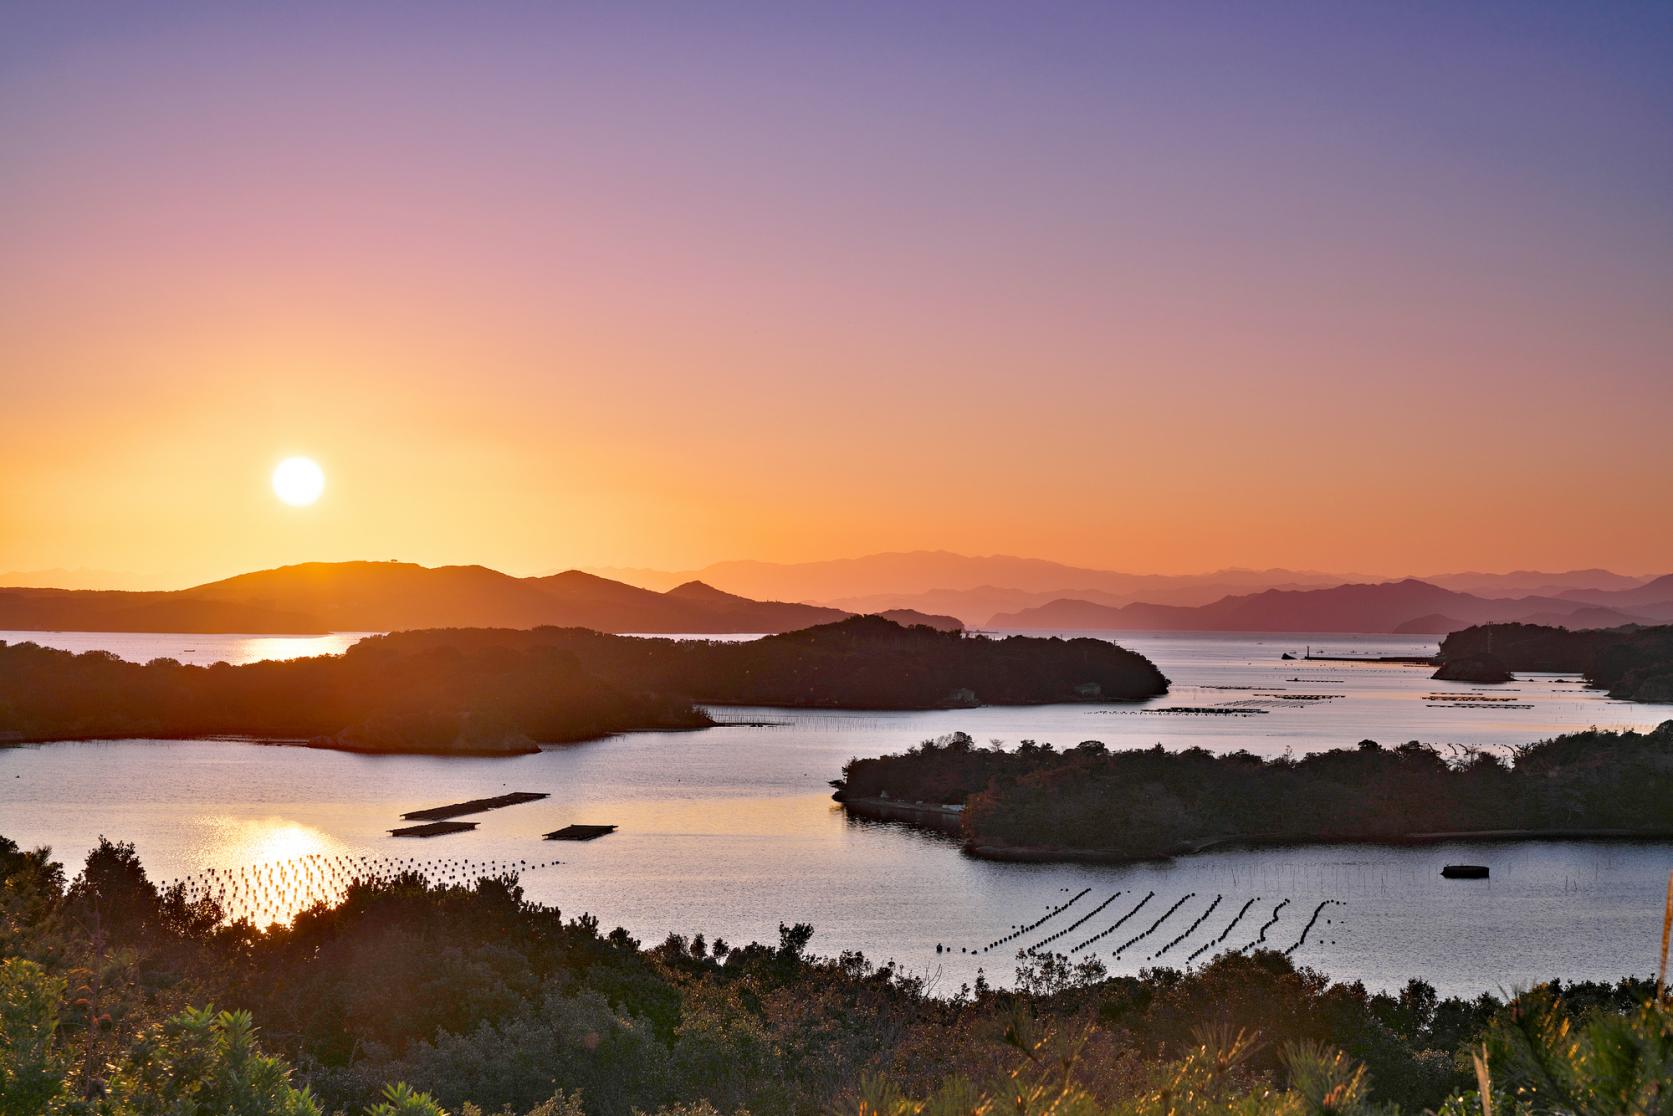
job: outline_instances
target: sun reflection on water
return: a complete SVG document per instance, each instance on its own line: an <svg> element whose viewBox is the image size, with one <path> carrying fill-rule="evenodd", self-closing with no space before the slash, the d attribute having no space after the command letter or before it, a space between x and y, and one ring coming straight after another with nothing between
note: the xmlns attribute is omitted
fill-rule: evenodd
<svg viewBox="0 0 1673 1116"><path fill-rule="evenodd" d="M327 854L341 851L343 844L323 831L314 827L283 818L243 819L227 818L227 831L211 858L213 864L246 865L288 860L312 854Z"/></svg>
<svg viewBox="0 0 1673 1116"><path fill-rule="evenodd" d="M340 903L353 885L416 876L435 886L473 887L483 878L500 878L557 866L561 861L507 857L460 857L457 853L423 856L425 850L409 847L389 851L356 850L313 826L286 818L242 819L222 816L208 821L216 836L207 846L199 867L177 880L159 880L164 887L179 886L188 902L212 901L228 921L247 920L259 928L290 923L299 913L319 904Z"/></svg>

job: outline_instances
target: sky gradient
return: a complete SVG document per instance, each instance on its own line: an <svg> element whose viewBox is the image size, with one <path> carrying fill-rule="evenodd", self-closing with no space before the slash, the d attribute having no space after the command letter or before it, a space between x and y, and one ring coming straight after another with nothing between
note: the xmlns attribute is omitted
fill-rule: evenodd
<svg viewBox="0 0 1673 1116"><path fill-rule="evenodd" d="M987 4L909 5L5 5L0 35L0 571L76 566L139 572L176 585L289 561L354 558L480 563L523 574L588 564L685 568L736 557L795 560L917 548L1025 554L1111 568L1177 573L1235 565L1401 572L1604 565L1635 574L1673 570L1673 4ZM293 509L272 498L267 474L290 454L313 456L329 479L319 504Z"/></svg>

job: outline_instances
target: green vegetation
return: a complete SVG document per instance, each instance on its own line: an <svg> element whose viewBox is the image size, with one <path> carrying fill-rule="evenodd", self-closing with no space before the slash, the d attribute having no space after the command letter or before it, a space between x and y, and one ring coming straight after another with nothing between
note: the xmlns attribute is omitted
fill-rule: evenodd
<svg viewBox="0 0 1673 1116"><path fill-rule="evenodd" d="M1392 996L1329 981L1273 952L1223 956L1200 970L1109 977L1098 963L1020 957L1015 992L979 984L937 999L919 979L851 954L825 959L810 954L811 927L781 927L778 944L740 947L673 935L655 948L525 901L514 879L482 880L472 887L430 887L417 877L356 885L338 907L318 906L267 932L223 921L216 907L152 885L131 846L101 842L72 882L44 850L26 852L0 837L0 1115L203 1116L347 1112L394 1116L512 1112L541 1116L672 1116L955 1113L1351 1113L1389 1110L1479 1112L1476 1060L1484 1044L1496 1111L1654 1112L1673 1086L1673 1008L1653 1003L1650 981L1543 986L1516 1000L1443 998L1418 980Z"/></svg>
<svg viewBox="0 0 1673 1116"><path fill-rule="evenodd" d="M967 805L960 820L967 842L975 851L1055 850L1115 859L1171 855L1219 842L1240 840L1323 841L1347 840L1396 841L1427 833L1508 830L1538 833L1610 830L1673 834L1673 720L1646 734L1587 730L1519 748L1512 763L1485 751L1460 749L1450 758L1434 747L1413 742L1389 749L1367 740L1355 748L1267 760L1243 751L1219 756L1202 749L1111 752L1094 740L1063 751L1028 740L1012 751L979 747L964 733L925 743L904 754L848 762L838 795L851 804L870 798Z"/></svg>
<svg viewBox="0 0 1673 1116"><path fill-rule="evenodd" d="M627 690L591 674L571 655L555 649L407 650L376 643L356 646L344 655L240 665L187 666L166 658L136 665L104 652L69 653L25 643L0 647L0 736L29 740L237 735L276 739L311 739L325 746L371 751L489 754L535 750L532 741L568 742L624 731L704 727L713 721L682 700Z"/></svg>
<svg viewBox="0 0 1673 1116"><path fill-rule="evenodd" d="M1571 630L1540 625L1511 623L1481 625L1448 634L1439 646L1442 665L1485 656L1496 658L1510 671L1575 673L1583 675L1588 683L1617 699L1651 703L1673 703L1673 625Z"/></svg>
<svg viewBox="0 0 1673 1116"><path fill-rule="evenodd" d="M1168 681L1146 657L1103 640L1026 637L992 638L920 626L904 627L877 616L863 616L746 642L621 637L576 628L502 629L444 629L396 633L366 642L392 649L537 650L570 652L592 672L619 685L676 694L704 703L799 707L925 709L965 706L1140 700L1166 693Z"/></svg>

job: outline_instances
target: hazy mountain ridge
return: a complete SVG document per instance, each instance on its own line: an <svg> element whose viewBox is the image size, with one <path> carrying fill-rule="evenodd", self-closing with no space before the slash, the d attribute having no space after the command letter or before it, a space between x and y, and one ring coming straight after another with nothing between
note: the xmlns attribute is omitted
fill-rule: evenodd
<svg viewBox="0 0 1673 1116"><path fill-rule="evenodd" d="M1061 593L1072 588L1122 594L1141 594L1216 583L1231 589L1263 588L1276 584L1330 586L1353 580L1375 580L1369 576L1316 571L1227 569L1203 574L1145 574L1080 567L1048 560L1001 555L973 556L944 551L881 552L859 557L795 563L782 563L747 560L717 562L696 570L677 572L637 568L596 568L589 572L653 589L671 587L683 581L699 580L725 590L753 596L835 603L839 599L895 594L906 595L942 591L967 591L990 587L1033 593Z"/></svg>
<svg viewBox="0 0 1673 1116"><path fill-rule="evenodd" d="M1615 590L1577 589L1566 591L1560 595L1567 600L1573 600L1606 607L1626 607L1656 604L1673 599L1673 574L1665 574L1632 588Z"/></svg>
<svg viewBox="0 0 1673 1116"><path fill-rule="evenodd" d="M1558 596L1574 591L1635 589L1650 581L1648 577L1623 575L1605 569L1592 568L1562 572L1526 570L1492 573L1475 571L1426 575L1419 575L1416 579L1444 588L1485 597Z"/></svg>
<svg viewBox="0 0 1673 1116"><path fill-rule="evenodd" d="M1199 575L1154 575L1088 570L1038 559L912 552L802 564L731 562L708 567L702 576L655 574L674 583L657 590L577 569L522 579L478 565L429 567L403 562L307 563L248 573L176 591L124 591L0 588L0 629L295 633L487 626L501 627L572 626L612 632L769 633L808 627L856 614L882 614L901 623L1019 630L1363 631L1438 634L1473 624L1524 621L1580 628L1673 621L1673 574L1646 580L1599 570L1444 575L1441 580L1485 586L1490 591L1469 592L1421 579L1338 581L1317 571L1225 570ZM842 584L885 585L892 578L899 588L823 599L820 592ZM1083 578L1075 587L1028 588L987 578L991 574L1037 584L1055 578ZM709 577L738 578L791 591L748 593ZM1573 585L1552 593L1498 595L1519 584ZM913 578L952 578L952 584L913 588Z"/></svg>
<svg viewBox="0 0 1673 1116"><path fill-rule="evenodd" d="M799 629L846 618L849 612L822 606L750 599L693 582L663 594L574 570L539 578L518 578L480 566L427 567L401 562L305 563L244 574L179 591L134 593L44 589L0 589L0 628L19 630L173 631L308 634L330 631L380 631L435 627L526 627L558 625L613 632L768 633ZM896 612L893 619L945 628L959 626L955 618Z"/></svg>
<svg viewBox="0 0 1673 1116"><path fill-rule="evenodd" d="M1673 596L1654 604L1634 607L1630 612L1602 609L1577 600L1549 597L1492 598L1454 591L1413 579L1371 584L1353 584L1318 590L1266 590L1259 593L1227 597L1206 606L1184 607L1143 603L1115 606L1062 598L1040 606L993 616L986 626L998 630L1108 630L1351 632L1397 632L1436 634L1442 622L1460 625L1507 622L1532 616L1569 621L1578 626L1639 622L1652 623L1673 618Z"/></svg>
<svg viewBox="0 0 1673 1116"><path fill-rule="evenodd" d="M972 627L990 625L998 616L1024 613L1059 600L1075 600L1115 608L1138 604L1187 608L1214 604L1226 598L1271 590L1303 592L1357 584L1395 583L1401 578L1311 570L1231 568L1199 574L1145 574L1087 568L1044 560L1000 555L972 556L943 551L912 551L801 563L729 561L681 572L646 569L598 569L591 572L650 589L666 589L691 579L753 597L805 601L862 613L903 607L956 616ZM1528 570L1439 574L1412 580L1478 598L1511 599L1530 597L1558 599L1559 616L1569 594L1638 593L1650 580L1599 568L1554 572ZM1673 589L1653 601L1673 600Z"/></svg>

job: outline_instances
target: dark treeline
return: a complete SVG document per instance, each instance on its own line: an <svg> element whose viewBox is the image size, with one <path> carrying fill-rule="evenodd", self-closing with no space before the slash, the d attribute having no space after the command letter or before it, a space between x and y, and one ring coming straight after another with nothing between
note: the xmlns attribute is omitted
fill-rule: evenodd
<svg viewBox="0 0 1673 1116"><path fill-rule="evenodd" d="M586 670L574 655L555 648L405 649L374 641L353 646L345 655L234 665L189 666L167 658L140 665L101 651L73 654L28 643L0 646L0 734L28 740L236 735L283 739L307 739L364 750L410 752L496 752L533 750L531 741L568 742L621 731L703 727L713 722L687 702L621 687Z"/></svg>
<svg viewBox="0 0 1673 1116"><path fill-rule="evenodd" d="M0 837L0 1111L80 1114L364 1112L400 1116L509 1111L547 1116L887 1113L919 1112L906 1098L939 1096L938 1112L1005 1111L991 1097L1032 1091L1021 1111L1095 1113L1366 1113L1376 1104L1480 1112L1471 1055L1489 1042L1500 1105L1509 1112L1519 1059L1537 1052L1545 1080L1603 1095L1670 1087L1666 1065L1651 1059L1587 1059L1591 1049L1666 1051L1673 1009L1651 1005L1650 981L1542 987L1508 1007L1495 997L1444 998L1418 980L1392 996L1332 982L1271 952L1229 955L1198 969L1109 978L1097 963L1020 957L1014 992L979 984L937 998L921 979L851 954L824 960L809 953L811 927L781 927L777 944L738 947L677 935L648 950L625 934L527 902L513 878L437 888L414 876L355 885L338 907L312 907L288 926L225 925L212 901L188 902L179 889L158 890L129 846L101 842L72 882L44 850L28 853ZM1575 1031L1546 1035L1545 1023L1572 1018ZM1178 1090L1191 1089L1193 1106L1178 1108Z"/></svg>
<svg viewBox="0 0 1673 1116"><path fill-rule="evenodd" d="M967 705L1138 699L1165 692L1167 681L1146 658L1101 640L973 637L922 627L905 628L879 617L861 617L754 641L729 642L628 637L577 629L440 629L398 633L361 640L341 656L202 667L161 659L140 666L101 651L75 655L30 644L0 645L0 735L23 740L226 735L313 739L339 747L405 752L482 752L532 750L533 742L566 742L626 731L702 727L713 721L692 702L909 710Z"/></svg>
<svg viewBox="0 0 1673 1116"><path fill-rule="evenodd" d="M1204 844L1241 838L1289 840L1398 840L1424 833L1495 830L1559 831L1614 830L1673 835L1673 720L1650 733L1586 731L1518 748L1513 764L1487 751L1461 750L1453 756L1415 742L1388 749L1368 740L1356 747L1267 760L1243 751L1219 756L1202 749L1111 752L1094 740L1064 751L1028 740L1012 751L978 747L964 733L925 743L904 754L851 761L845 766L841 794L847 800L881 796L922 802L967 803L960 824L972 849L1045 848L1126 858L1175 854Z"/></svg>
<svg viewBox="0 0 1673 1116"><path fill-rule="evenodd" d="M1540 625L1514 623L1481 625L1448 634L1439 646L1442 661L1491 658L1510 671L1579 673L1593 686L1608 691L1613 698L1643 702L1673 703L1673 625L1571 630Z"/></svg>
<svg viewBox="0 0 1673 1116"><path fill-rule="evenodd" d="M742 642L622 637L573 628L503 629L442 629L397 633L367 641L392 648L543 649L571 652L591 671L620 685L678 694L696 701L721 704L886 709L931 709L966 705L1139 700L1166 693L1168 681L1146 657L1103 640L1026 637L990 638L917 626L908 628L874 615Z"/></svg>

